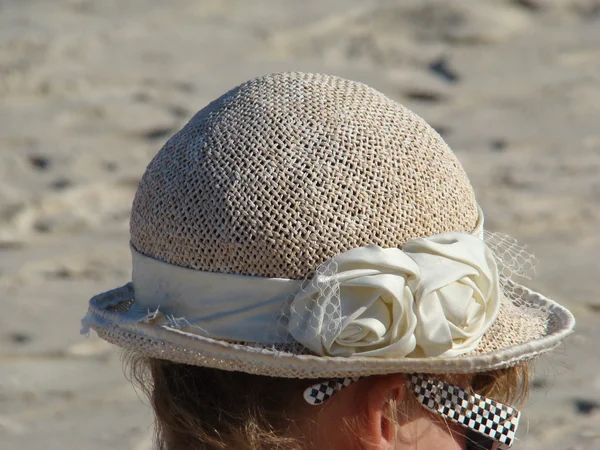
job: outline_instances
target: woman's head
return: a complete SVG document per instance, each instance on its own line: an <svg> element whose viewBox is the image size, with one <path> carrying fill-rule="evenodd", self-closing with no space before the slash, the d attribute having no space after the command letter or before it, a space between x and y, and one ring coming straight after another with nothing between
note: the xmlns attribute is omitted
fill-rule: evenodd
<svg viewBox="0 0 600 450"><path fill-rule="evenodd" d="M526 361L555 347L573 328L573 316L558 304L516 283L510 276L522 272L523 254L512 241L483 231L483 215L463 168L439 135L418 116L366 85L326 75L288 73L263 76L238 86L208 105L166 143L149 165L137 191L131 217L132 283L92 298L83 326L142 358L132 367L147 369L146 387L152 398L162 439L169 450L192 447L204 441L211 448L379 448L463 445L466 428L505 446L513 441L519 412L497 401L510 402L526 384Z"/></svg>
<svg viewBox="0 0 600 450"><path fill-rule="evenodd" d="M422 450L433 449L464 449L474 436L467 429L428 411L420 405L407 387L405 375L399 374L365 377L334 395L321 405L313 406L303 400L303 390L321 380L278 378L186 365L128 354L127 358L130 375L149 397L156 416L156 431L158 448L162 450L238 449L243 450L371 449L418 448ZM470 391L506 404L521 405L527 394L530 367L525 364L497 371L468 375L441 376L444 380Z"/></svg>

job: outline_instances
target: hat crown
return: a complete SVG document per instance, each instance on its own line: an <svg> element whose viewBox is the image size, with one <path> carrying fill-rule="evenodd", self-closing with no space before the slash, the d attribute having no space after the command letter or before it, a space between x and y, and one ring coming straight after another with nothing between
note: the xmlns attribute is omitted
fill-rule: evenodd
<svg viewBox="0 0 600 450"><path fill-rule="evenodd" d="M439 135L422 119L404 107L364 84L322 74L282 73L253 79L231 90L199 111L184 128L170 139L150 163L140 183L133 205L131 221L131 243L142 254L176 265L206 271L283 278L302 279L330 257L354 248L374 244L384 247L400 247L408 240L449 231L472 232L477 222L478 212L473 190L458 160Z"/></svg>

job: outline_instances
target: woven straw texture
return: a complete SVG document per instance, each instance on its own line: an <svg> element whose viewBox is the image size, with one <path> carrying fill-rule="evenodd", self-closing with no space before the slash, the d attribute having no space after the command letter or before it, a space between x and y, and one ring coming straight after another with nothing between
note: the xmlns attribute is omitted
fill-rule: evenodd
<svg viewBox="0 0 600 450"><path fill-rule="evenodd" d="M477 206L472 188L465 173L454 155L439 135L420 117L366 85L326 75L287 73L266 76L252 80L230 91L197 113L185 127L170 139L150 164L137 191L131 221L131 242L143 254L176 265L205 271L297 279L302 279L326 260L345 251L370 244L386 247L400 247L409 239L451 231L472 232L477 220Z"/></svg>
<svg viewBox="0 0 600 450"><path fill-rule="evenodd" d="M363 84L325 75L286 73L257 78L235 88L204 108L178 133L169 140L149 165L136 194L131 217L131 242L137 251L170 264L204 271L305 280L326 260L353 248L374 244L384 247L401 247L407 240L452 231L472 233L478 220L478 207L470 184L459 162L440 136L417 115ZM317 357L297 343L278 346L220 341L169 327L121 320L136 300L131 284L92 298L83 328L94 328L103 339L145 355L190 364L276 376L309 378L355 376L400 372L478 372L513 365L553 349L574 327L574 318L567 309L509 280L528 262L513 242L490 234L486 237L502 267L504 296L500 314L473 353L453 358L417 358Z"/></svg>

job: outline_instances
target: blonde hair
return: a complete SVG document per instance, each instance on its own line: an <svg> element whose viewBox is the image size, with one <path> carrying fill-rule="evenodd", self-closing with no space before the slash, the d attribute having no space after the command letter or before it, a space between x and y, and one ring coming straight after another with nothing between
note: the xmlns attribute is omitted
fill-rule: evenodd
<svg viewBox="0 0 600 450"><path fill-rule="evenodd" d="M218 450L234 448L241 450L300 450L306 448L297 428L298 410L303 402L302 391L316 380L276 378L181 364L153 358L144 358L128 352L125 356L129 377L148 397L155 414L155 434L156 448L160 450ZM466 376L451 376L441 377L464 387L470 386L472 391L518 407L525 400L528 390L530 373L527 364L506 369ZM392 422L398 424L403 419L423 410L411 396L401 404L390 403L388 410ZM355 428L356 423L348 423L349 428Z"/></svg>

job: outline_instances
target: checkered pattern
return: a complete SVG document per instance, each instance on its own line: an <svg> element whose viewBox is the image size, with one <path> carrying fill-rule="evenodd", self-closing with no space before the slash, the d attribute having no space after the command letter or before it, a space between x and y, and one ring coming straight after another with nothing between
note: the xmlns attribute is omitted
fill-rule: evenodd
<svg viewBox="0 0 600 450"><path fill-rule="evenodd" d="M313 385L308 388L304 391L304 398L310 405L318 405L324 402L336 393L358 380L358 377L354 378L345 377L347 378L341 378L329 380L325 382Z"/></svg>
<svg viewBox="0 0 600 450"><path fill-rule="evenodd" d="M406 375L408 388L421 404L430 410L491 440L494 444L491 448L503 450L510 448L513 444L520 417L520 412L513 408L477 394L471 394L463 389L448 383L419 374ZM303 394L306 401L312 405L319 405L344 388L356 381L361 377L347 378L335 379L313 385L306 389Z"/></svg>
<svg viewBox="0 0 600 450"><path fill-rule="evenodd" d="M420 403L431 410L454 422L464 426L499 443L498 449L508 449L513 444L520 417L520 412L514 408L476 394L471 394L458 387L442 381L432 379L420 374L413 374L406 377L408 385Z"/></svg>

